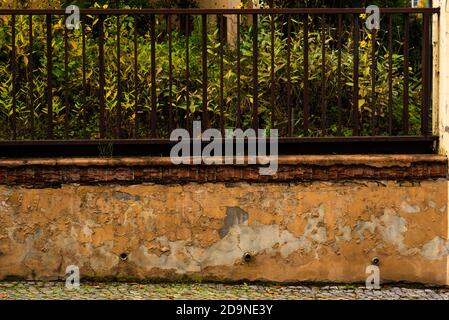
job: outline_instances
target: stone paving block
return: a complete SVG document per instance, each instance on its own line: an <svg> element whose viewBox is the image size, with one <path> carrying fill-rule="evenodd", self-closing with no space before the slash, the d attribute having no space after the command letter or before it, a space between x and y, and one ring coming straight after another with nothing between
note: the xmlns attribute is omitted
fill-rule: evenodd
<svg viewBox="0 0 449 320"><path fill-rule="evenodd" d="M64 282L0 282L0 300L10 300L23 299L27 300L50 299L85 300L89 299L112 300L126 299L135 300L157 299L170 300L184 299L189 300L203 300L207 299L220 300L257 300L261 299L274 300L352 300L356 299L369 300L406 300L410 299L427 300L449 300L449 288L415 288L409 287L405 288L383 285L380 290L369 290L363 287L355 287L349 290L347 286L306 286L252 285L202 284L149 284L127 283L94 283L82 282L80 288L72 290L66 289Z"/></svg>

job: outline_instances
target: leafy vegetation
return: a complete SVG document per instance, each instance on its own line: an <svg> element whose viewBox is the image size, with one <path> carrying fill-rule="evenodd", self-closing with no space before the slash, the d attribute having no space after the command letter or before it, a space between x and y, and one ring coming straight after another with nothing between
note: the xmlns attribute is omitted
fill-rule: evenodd
<svg viewBox="0 0 449 320"><path fill-rule="evenodd" d="M66 133L69 138L99 138L99 114L98 17L87 17L85 21L86 39L86 86L83 87L82 30L69 31L68 44L68 82L65 81L64 54L64 26L62 18L55 18L52 25L53 99L53 119L55 126L55 138L63 138ZM105 38L105 97L107 137L115 137L119 126L121 138L131 137L135 129L135 118L137 113L137 137L147 137L150 130L151 96L151 51L148 19L139 18L137 23L138 63L137 92L134 79L134 21L132 17L121 17L121 30L120 84L122 89L121 103L122 113L117 118L118 90L116 41L118 32L116 17L107 17L104 22ZM318 17L310 17L309 46L309 90L310 122L309 135L351 135L353 112L353 43L350 22L346 22L342 39L341 62L342 88L338 87L338 56L335 20L325 27L325 56L323 64L320 22ZM166 20L161 16L156 21L156 82L158 136L169 137L171 120L180 126L185 125L187 107L192 120L201 118L202 102L202 45L200 16L192 19L193 29L189 36L189 80L186 79L186 33L175 29L172 34L172 80L169 79L169 50ZM210 17L208 28L207 68L208 76L207 89L209 118L212 127L220 128L220 118L223 111L224 127L236 127L240 118L243 129L251 126L253 101L253 57L252 24L245 19L241 29L241 110L238 109L237 78L237 49L235 37L223 45L223 90L224 104L221 104L220 50L221 44L216 21ZM17 118L18 138L30 138L32 124L35 131L35 138L46 138L47 123L46 30L44 17L33 17L33 48L29 46L28 16L16 16L17 94ZM287 92L288 77L286 23L281 17L275 20L275 62L273 87L271 80L271 16L260 16L258 38L258 117L260 128L279 128L282 134L286 134L288 118ZM358 109L362 134L373 134L372 127L373 121L379 125L378 134L388 134L388 52L386 34L378 34L376 40L375 91L373 96L371 85L372 49L371 34L363 28L359 45L360 69ZM290 57L291 103L295 137L303 135L304 39L302 20L293 16ZM2 16L0 22L0 139L11 139L12 123L11 17ZM402 134L403 58L399 26L394 32L392 111L393 134ZM420 129L420 105L421 93L420 70L412 64L410 71L410 134L418 134ZM326 129L321 128L322 115L321 107L324 100L326 105ZM338 110L337 98L341 91L342 109ZM271 105L271 90L274 90L275 104ZM325 90L321 87L324 66ZM340 117L342 130L337 130ZM170 108L174 111L170 118ZM420 50L413 46L412 51ZM29 67L33 63L32 73Z"/></svg>

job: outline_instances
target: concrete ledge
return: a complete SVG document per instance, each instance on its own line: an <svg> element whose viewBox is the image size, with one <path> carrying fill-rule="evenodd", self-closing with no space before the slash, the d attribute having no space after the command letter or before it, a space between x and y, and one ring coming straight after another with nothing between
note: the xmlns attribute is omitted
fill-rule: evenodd
<svg viewBox="0 0 449 320"><path fill-rule="evenodd" d="M409 179L418 180L446 178L448 170L447 157L438 155L327 155L323 156L279 156L279 167L277 173L272 176L261 176L259 172L260 164L231 165L227 164L201 165L173 165L168 157L131 157L109 158L86 158L34 159L0 160L0 184L13 185L48 185L78 183L82 184L103 183L111 183L136 184L150 182L164 184L170 183L239 182L290 182L313 181L328 181L360 179L400 180Z"/></svg>

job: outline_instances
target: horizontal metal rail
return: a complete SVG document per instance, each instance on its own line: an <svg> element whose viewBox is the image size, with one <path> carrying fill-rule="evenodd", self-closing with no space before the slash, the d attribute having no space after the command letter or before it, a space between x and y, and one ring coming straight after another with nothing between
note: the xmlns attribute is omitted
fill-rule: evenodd
<svg viewBox="0 0 449 320"><path fill-rule="evenodd" d="M116 156L169 156L171 149L177 142L164 139L103 139L101 140L34 140L0 141L0 158L54 157L91 156L101 156L105 157ZM278 142L278 155L349 154L430 154L435 152L436 144L438 137L434 136L422 137L414 136L402 137L322 137L312 138L308 137L298 138L280 138ZM205 146L207 142L200 143ZM270 147L269 141L266 148Z"/></svg>
<svg viewBox="0 0 449 320"><path fill-rule="evenodd" d="M169 139L153 138L147 139L99 139L93 140L87 139L65 140L0 140L0 146L5 146L16 145L27 146L35 144L43 146L45 145L56 146L87 145L110 144L121 144L142 145L163 144L167 143L176 145L177 141L170 141ZM279 143L283 144L294 143L312 143L316 142L321 143L333 143L356 142L386 142L390 141L399 142L433 142L438 141L438 136L430 136L426 137L416 136L399 136L395 137L383 136L360 136L356 137L353 136L349 137L302 137L298 138L286 137L282 137L278 138ZM245 138L245 141L261 139L262 138ZM224 139L218 139L215 141L224 141ZM191 141L195 141L195 139L191 139Z"/></svg>
<svg viewBox="0 0 449 320"><path fill-rule="evenodd" d="M186 14L193 15L209 14L211 15L228 14L232 15L241 14L361 14L366 12L366 8L278 8L256 9L213 9L191 8L186 9L174 8L161 9L144 8L140 9L80 9L80 14L103 15L132 15L136 14L143 15L151 14L160 15L169 14L182 15ZM62 15L66 14L65 10L59 9L0 9L0 15L48 15L46 14ZM384 8L380 7L380 13L391 14L423 14L432 14L441 12L439 8Z"/></svg>

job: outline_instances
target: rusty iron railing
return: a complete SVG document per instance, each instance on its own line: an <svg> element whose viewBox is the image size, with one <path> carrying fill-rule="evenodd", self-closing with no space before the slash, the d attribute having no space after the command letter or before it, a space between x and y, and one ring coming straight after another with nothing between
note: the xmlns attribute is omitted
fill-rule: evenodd
<svg viewBox="0 0 449 320"><path fill-rule="evenodd" d="M87 32L83 18L89 15L98 18L98 26L93 36L98 42L98 88L94 91L98 104L89 106L98 112L98 135L70 135L72 101L68 99L71 76L68 72L70 31L64 28L64 83L62 88L54 80L54 72L52 42L55 36L52 31L55 17L66 16L65 10L0 9L0 16L11 16L11 49L10 56L12 111L10 115L10 137L4 144L13 144L25 141L32 143L75 140L88 142L88 140L129 141L146 140L160 143L168 139L166 132L178 128L192 129L192 120L201 119L204 128L216 127L223 132L231 110L225 102L223 57L225 48L225 17L236 17L235 51L234 71L236 78L235 126L244 128L243 117L250 118L247 127L257 128L270 127L280 128L280 137L288 141L336 141L351 141L395 140L426 141L433 143L437 138L431 133L432 57L431 35L432 31L432 16L439 13L439 8L380 8L383 30L371 32L371 84L369 102L371 118L361 120L360 99L360 77L365 70L360 70L360 38L363 26L359 15L366 13L364 8L304 8L272 9L81 9L82 49L82 105L92 92L88 92L85 39ZM34 90L32 54L27 67L20 68L16 47L16 18L21 15L28 16L29 48L37 38L33 33L33 16L46 18L46 52L40 52L46 59L46 109L35 110L32 97L27 103L30 110L26 128L20 127L17 104L19 87L26 84L31 98ZM124 92L122 74L121 58L120 31L116 35L117 79L117 93L114 111L107 110L105 98L105 32L103 24L106 17L117 17L117 29L122 28L121 21L124 16L134 18L133 53L134 108L131 112L122 107ZM173 76L172 35L174 28L185 33L185 80L189 85L192 63L189 59L191 26L193 16L198 16L201 36L201 107L192 113L189 107L178 109L174 100ZM208 40L208 25L210 17L217 17L220 40L219 51L219 110L213 115L208 108ZM150 105L143 108L141 102L141 85L138 74L138 18L144 16L148 18L151 68L149 79ZM243 17L248 20L252 41L252 68L250 83L245 83L251 90L251 108L243 107L242 102L241 29ZM421 79L420 124L419 132L410 134L410 96L410 66L412 49L414 59L420 61L418 74ZM259 43L260 17L271 16L269 28L271 42L269 50L269 92L260 92L259 56L261 48ZM278 96L275 72L276 55L274 49L276 27L281 29L286 46L286 77L282 100ZM400 48L403 54L401 120L400 129L394 121L394 87L393 60L394 48ZM168 79L168 88L160 88L156 65L159 54L157 47L158 41L168 41L169 68L162 71ZM351 100L344 99L345 90L343 68L342 51L350 42L352 46ZM309 45L312 32L320 35L322 66L310 66ZM300 30L302 34L302 65L298 66L292 59L292 36ZM65 109L64 124L55 127L54 91L60 91ZM380 46L386 49L388 65L387 76L382 80L376 75L377 58ZM46 133L44 138L37 136L35 115L39 112L46 113ZM270 102L269 116L261 122L259 97L266 93ZM337 82L335 98L327 102L329 73ZM328 46L332 46L336 53L335 65L329 67L326 57ZM122 127L124 115L130 112L134 113L132 129ZM381 111L376 103L379 94L388 96L387 108ZM411 15L419 17L421 31L410 30ZM158 21L165 21L164 36L159 39L155 36ZM292 81L293 65L300 69L302 78L293 85ZM388 82L388 91L380 93L375 90L381 80ZM311 68L320 68L320 80L310 79ZM190 106L191 88L185 85L185 105ZM174 26L172 17L182 17L183 26ZM30 75L25 78L19 71L27 68ZM312 93L312 80L320 82ZM279 120L276 110L280 108L284 118ZM401 20L401 26L396 26L397 19ZM164 96L160 94L162 90L169 93ZM86 116L78 121L89 121ZM415 39L417 34L421 35L421 39ZM291 95L295 89L296 99Z"/></svg>

